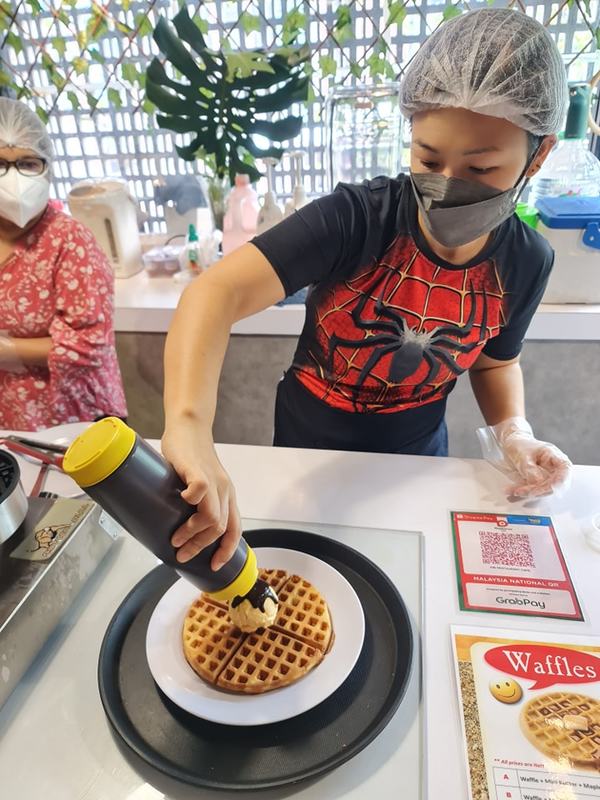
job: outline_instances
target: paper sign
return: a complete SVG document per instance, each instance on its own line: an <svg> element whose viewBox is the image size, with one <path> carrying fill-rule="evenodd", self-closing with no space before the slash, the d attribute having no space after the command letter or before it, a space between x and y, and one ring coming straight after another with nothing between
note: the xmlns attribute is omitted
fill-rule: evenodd
<svg viewBox="0 0 600 800"><path fill-rule="evenodd" d="M508 800L589 800L600 797L600 639L555 635L549 640L547 636L499 629L483 630L461 626L452 628L452 641L471 799Z"/></svg>
<svg viewBox="0 0 600 800"><path fill-rule="evenodd" d="M547 517L520 515L505 515L453 512L452 517L460 606L464 610L550 617L583 621L583 615L551 519Z"/></svg>

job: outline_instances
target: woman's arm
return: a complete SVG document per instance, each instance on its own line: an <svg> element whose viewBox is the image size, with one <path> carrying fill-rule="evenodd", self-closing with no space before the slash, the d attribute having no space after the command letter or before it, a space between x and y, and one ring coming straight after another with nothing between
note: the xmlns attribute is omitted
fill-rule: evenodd
<svg viewBox="0 0 600 800"><path fill-rule="evenodd" d="M235 322L260 311L283 299L285 295L282 285L269 261L253 244L246 244L220 261L198 277L183 293L168 333L165 350L165 404L166 430L183 420L192 420L210 435L214 418L218 382L231 328Z"/></svg>
<svg viewBox="0 0 600 800"><path fill-rule="evenodd" d="M188 487L182 496L198 510L171 538L174 546L179 548L178 559L185 562L225 532L211 565L216 569L232 555L240 535L240 524L233 486L218 460L213 446L212 431L219 378L231 328L234 322L264 309L300 288L329 278L338 270L348 276L364 257L368 229L373 230L376 241L370 241L369 249L375 252L379 247L382 227L379 222L386 219L387 199L393 203L392 186L383 195L378 184L372 188L341 187L334 193L310 203L259 237L256 244L246 244L201 275L186 290L180 302L168 335L165 353L165 431L162 442L163 452ZM374 224L366 224L370 214Z"/></svg>
<svg viewBox="0 0 600 800"><path fill-rule="evenodd" d="M525 417L525 407L523 376L518 357L509 361L503 361L491 358L482 353L470 370L470 379L472 388L479 407L487 425L494 425L512 417Z"/></svg>
<svg viewBox="0 0 600 800"><path fill-rule="evenodd" d="M8 346L13 352L16 359L17 363L28 367L32 366L43 367L47 367L48 363L48 358L52 345L52 341L51 337L30 338L24 338L6 337L8 341ZM3 341L0 341L0 361L4 350Z"/></svg>
<svg viewBox="0 0 600 800"><path fill-rule="evenodd" d="M188 487L182 496L198 509L172 537L172 545L179 548L178 559L184 563L223 534L221 545L213 559L212 566L217 569L233 555L241 533L241 527L234 489L215 452L212 435L219 378L232 325L237 321L270 306L284 297L284 289L272 266L263 254L252 244L246 244L199 276L183 293L168 333L165 350L165 430L162 441L163 452Z"/></svg>

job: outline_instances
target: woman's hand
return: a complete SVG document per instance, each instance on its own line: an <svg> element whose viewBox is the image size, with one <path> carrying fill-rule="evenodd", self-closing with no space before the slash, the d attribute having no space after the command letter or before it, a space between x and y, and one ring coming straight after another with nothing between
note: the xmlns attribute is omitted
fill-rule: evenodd
<svg viewBox="0 0 600 800"><path fill-rule="evenodd" d="M14 341L11 337L0 333L0 370L15 372L22 370L22 363L17 352Z"/></svg>
<svg viewBox="0 0 600 800"><path fill-rule="evenodd" d="M568 488L572 473L572 464L568 457L555 445L536 439L528 422L523 417L512 417L494 426L478 430L485 458L510 477L513 482L510 491L511 496L526 498L544 496Z"/></svg>
<svg viewBox="0 0 600 800"><path fill-rule="evenodd" d="M221 544L212 559L211 568L216 571L233 556L241 536L241 522L236 500L235 491L230 479L218 459L211 436L198 431L197 425L190 423L176 423L165 431L161 442L163 455L173 466L187 486L181 497L198 509L173 535L170 542L178 549L177 560L183 563L193 558L203 549L222 536Z"/></svg>
<svg viewBox="0 0 600 800"><path fill-rule="evenodd" d="M0 331L0 369L15 372L24 372L26 367L38 366L48 368L48 355L52 347L52 337L24 338L14 338Z"/></svg>
<svg viewBox="0 0 600 800"><path fill-rule="evenodd" d="M537 497L547 495L568 487L572 471L572 465L567 456L554 445L536 439L521 420L516 425L514 420L504 425L499 434L499 439L506 458L513 466L518 476L512 488L512 494L517 497Z"/></svg>

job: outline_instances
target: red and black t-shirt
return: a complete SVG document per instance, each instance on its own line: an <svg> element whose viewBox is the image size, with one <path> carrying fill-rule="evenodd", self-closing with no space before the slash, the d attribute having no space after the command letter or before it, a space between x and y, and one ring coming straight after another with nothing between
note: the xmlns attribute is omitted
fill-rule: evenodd
<svg viewBox="0 0 600 800"><path fill-rule="evenodd" d="M543 294L553 262L553 251L541 236L513 216L498 229L484 251L474 261L460 267L443 261L430 250L417 225L417 208L409 179L402 175L395 179L380 177L359 185L339 184L334 193L313 202L252 241L274 267L288 295L309 284L306 320L291 367L295 376L311 394L333 408L348 411L384 414L429 405L432 417L438 417L458 376L471 367L482 351L494 359L509 360L519 355L527 328Z"/></svg>

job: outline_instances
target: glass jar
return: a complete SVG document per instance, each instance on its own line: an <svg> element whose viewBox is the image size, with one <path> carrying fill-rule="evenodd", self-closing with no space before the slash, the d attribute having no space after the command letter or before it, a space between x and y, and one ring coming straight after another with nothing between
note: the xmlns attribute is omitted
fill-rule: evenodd
<svg viewBox="0 0 600 800"><path fill-rule="evenodd" d="M330 192L339 181L355 183L381 175L395 177L400 171L403 142L402 133L402 117L399 105L399 82L336 88L328 95L326 111L326 166Z"/></svg>

